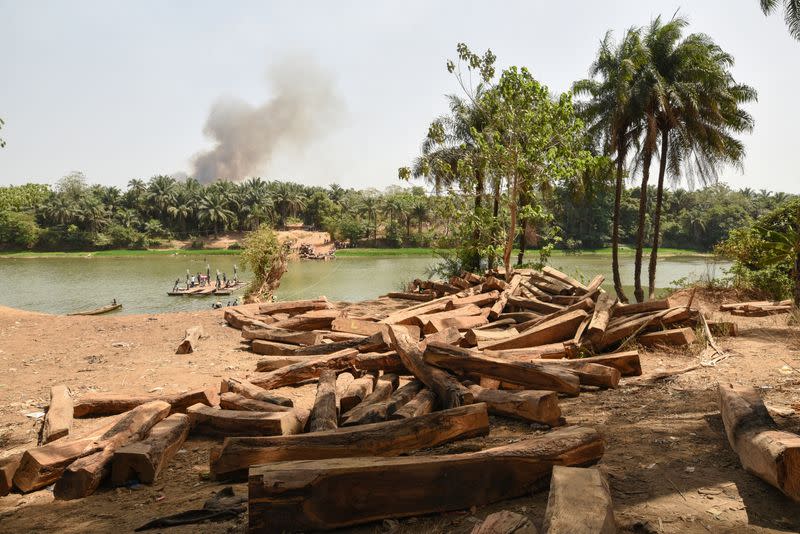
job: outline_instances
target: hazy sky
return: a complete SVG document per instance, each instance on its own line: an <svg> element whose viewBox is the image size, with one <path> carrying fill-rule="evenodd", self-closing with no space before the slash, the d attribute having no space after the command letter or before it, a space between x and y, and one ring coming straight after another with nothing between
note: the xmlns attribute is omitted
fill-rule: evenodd
<svg viewBox="0 0 800 534"><path fill-rule="evenodd" d="M800 121L797 97L800 78L800 42L791 40L780 16L763 17L756 0L610 1L584 0L568 2L533 0L514 2L462 1L348 2L52 1L0 1L0 116L7 122L0 134L8 143L0 152L0 184L55 180L73 170L82 170L91 182L124 186L129 179L190 170L193 155L212 146L203 129L212 106L220 97L236 97L258 107L271 97L267 71L287 58L301 70L314 63L328 73L334 94L340 97L335 121L325 120L308 143L277 145L271 161L257 173L268 179L290 179L308 184L377 187L397 184L397 167L406 165L416 156L431 119L447 109L443 95L459 90L445 68L445 59L455 57L455 43L462 41L479 50L492 48L500 66L523 65L554 91L566 90L574 80L584 77L605 31L646 24L657 14L669 18L677 10L690 19L690 30L707 33L736 58L735 77L759 90L759 102L749 107L757 123L754 132L744 138L747 150L744 173L727 169L722 177L733 186L800 192L797 125Z"/></svg>

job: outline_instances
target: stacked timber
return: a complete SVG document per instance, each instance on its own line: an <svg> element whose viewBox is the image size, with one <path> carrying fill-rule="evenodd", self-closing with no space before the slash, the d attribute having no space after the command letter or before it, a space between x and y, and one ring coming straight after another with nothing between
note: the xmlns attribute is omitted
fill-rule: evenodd
<svg viewBox="0 0 800 534"><path fill-rule="evenodd" d="M791 312L794 307L791 300L785 300L781 301L756 301L722 304L719 311L727 311L735 316L758 317L781 314L787 314Z"/></svg>

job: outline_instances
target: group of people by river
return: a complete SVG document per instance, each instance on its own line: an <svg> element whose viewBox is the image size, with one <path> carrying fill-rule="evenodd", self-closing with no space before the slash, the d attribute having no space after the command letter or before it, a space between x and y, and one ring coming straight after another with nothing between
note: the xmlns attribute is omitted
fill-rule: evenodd
<svg viewBox="0 0 800 534"><path fill-rule="evenodd" d="M188 290L197 287L208 287L211 283L211 266L207 264L205 274L198 272L193 276L187 268L186 273L185 288L182 290ZM238 268L234 263L234 276L229 279L227 273L216 270L216 279L214 285L216 289L229 288L237 286L239 282L238 277ZM181 290L181 279L177 277L172 290L176 292Z"/></svg>

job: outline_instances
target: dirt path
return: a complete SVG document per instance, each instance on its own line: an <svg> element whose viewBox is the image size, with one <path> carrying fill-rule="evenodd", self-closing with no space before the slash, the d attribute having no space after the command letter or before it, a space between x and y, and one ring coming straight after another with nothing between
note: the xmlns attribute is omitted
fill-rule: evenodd
<svg viewBox="0 0 800 534"><path fill-rule="evenodd" d="M594 424L607 439L607 451L600 465L609 473L619 527L626 532L800 532L800 508L769 486L743 471L725 439L717 406L716 386L720 382L738 382L761 387L777 421L789 430L800 432L800 418L792 406L800 407L800 330L786 326L786 315L759 319L732 318L717 311L710 314L740 324L740 337L720 340L732 356L714 367L705 367L653 386L634 387L625 383L617 390L588 392L574 399L561 399L562 410L569 423ZM258 356L240 349L239 332L224 325L221 311L105 317L52 316L0 308L0 440L0 449L7 452L35 445L40 423L25 415L42 410L50 385L65 383L77 397L88 391L111 391L123 393L171 393L218 383L223 376L244 376L253 370ZM223 486L205 479L212 440L191 438L156 485L151 487L104 489L82 501L54 502L50 490L0 498L0 530L11 532L127 532L151 518L198 506ZM542 490L530 496L474 510L365 526L353 532L469 532L476 521L495 510L508 509L525 513L541 525L547 494ZM494 416L489 437L450 444L439 451L454 452L507 443L543 429ZM684 367L699 360L699 355L650 350L641 354L645 374ZM174 350L186 327L200 323L210 336L193 355L174 355ZM240 520L170 529L174 533L215 532L245 532L246 517ZM313 402L314 386L280 390L306 408ZM98 420L76 420L76 431L99 424ZM362 313L377 311L378 303L361 303ZM704 310L715 310L717 302L699 301ZM246 484L236 484L235 491L246 495Z"/></svg>

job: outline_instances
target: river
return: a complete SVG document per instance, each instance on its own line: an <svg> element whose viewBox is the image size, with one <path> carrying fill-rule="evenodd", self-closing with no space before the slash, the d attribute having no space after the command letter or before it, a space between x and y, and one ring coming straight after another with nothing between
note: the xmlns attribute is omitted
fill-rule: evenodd
<svg viewBox="0 0 800 534"><path fill-rule="evenodd" d="M118 313L156 313L209 308L217 297L171 297L167 295L177 277L184 280L187 269L192 273L205 272L208 263L213 274L216 269L231 275L238 256L173 255L169 256L108 257L0 258L0 279L5 280L5 290L0 293L0 304L21 309L53 313L66 313L99 307L116 299L124 306ZM368 257L341 257L331 261L295 261L290 263L277 294L279 300L309 298L325 295L332 300L354 301L374 298L387 292L399 290L403 283L426 276L427 269L437 261L434 257L418 256L372 256ZM663 289L678 279L699 280L722 276L729 263L698 256L671 256L660 259L656 286ZM550 264L574 276L589 278L599 273L605 275L607 280L605 287L610 288L610 256L596 253L554 257ZM630 286L633 281L633 257L622 257L621 262L623 284ZM223 304L243 294L241 290L229 296L219 298ZM249 274L240 272L240 278L247 279Z"/></svg>

